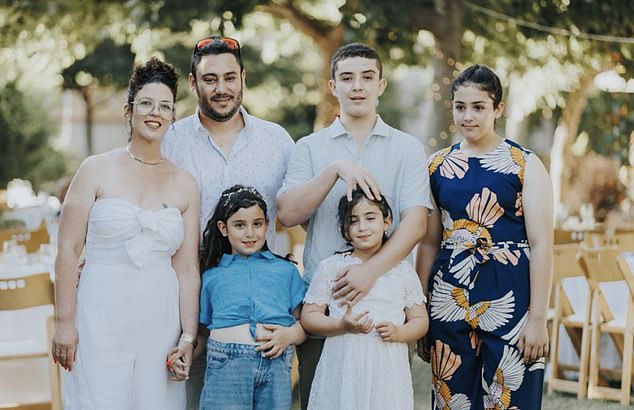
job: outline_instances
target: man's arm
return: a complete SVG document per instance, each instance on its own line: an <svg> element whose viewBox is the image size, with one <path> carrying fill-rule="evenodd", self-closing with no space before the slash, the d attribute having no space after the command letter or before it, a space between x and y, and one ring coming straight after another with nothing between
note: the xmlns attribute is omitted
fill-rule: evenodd
<svg viewBox="0 0 634 410"><path fill-rule="evenodd" d="M401 219L388 240L375 255L361 265L355 265L341 271L335 283L335 298L344 298L355 303L369 292L378 278L405 258L426 233L427 225L427 208L431 209L429 180L426 156L422 144L413 138L409 140L403 140L400 148L404 150L402 161L403 173L401 177L399 197Z"/></svg>
<svg viewBox="0 0 634 410"><path fill-rule="evenodd" d="M335 292L334 298L344 298L355 303L369 292L379 277L407 257L414 247L422 238L426 232L427 223L426 208L418 205L404 210L401 214L401 220L390 237L377 253L364 263L352 265L340 272L337 276L334 288Z"/></svg>
<svg viewBox="0 0 634 410"><path fill-rule="evenodd" d="M305 223L313 215L324 200L339 178L347 184L347 196L351 200L351 193L357 187L361 189L370 197L379 196L380 192L378 184L370 174L353 162L348 160L339 160L333 162L319 173L304 183L289 189L277 196L277 217L285 228ZM287 174L287 179L294 170L293 159Z"/></svg>

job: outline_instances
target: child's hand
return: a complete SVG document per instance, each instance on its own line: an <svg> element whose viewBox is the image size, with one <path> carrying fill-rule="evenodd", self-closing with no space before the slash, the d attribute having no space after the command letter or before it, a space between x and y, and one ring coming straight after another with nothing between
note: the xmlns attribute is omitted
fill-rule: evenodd
<svg viewBox="0 0 634 410"><path fill-rule="evenodd" d="M256 342L266 342L256 348L256 350L262 352L262 356L274 359L279 357L293 341L294 338L292 330L288 327L272 324L262 324L262 327L269 332L256 336Z"/></svg>
<svg viewBox="0 0 634 410"><path fill-rule="evenodd" d="M392 322L388 321L382 321L375 327L377 331L381 337L383 341L388 342L398 342L402 340L400 340L399 327Z"/></svg>
<svg viewBox="0 0 634 410"><path fill-rule="evenodd" d="M346 330L350 333L362 333L366 334L370 332L373 328L373 323L369 315L369 310L353 316L352 309L353 303L349 301L346 302L347 306L348 306L346 312L342 318L343 325Z"/></svg>

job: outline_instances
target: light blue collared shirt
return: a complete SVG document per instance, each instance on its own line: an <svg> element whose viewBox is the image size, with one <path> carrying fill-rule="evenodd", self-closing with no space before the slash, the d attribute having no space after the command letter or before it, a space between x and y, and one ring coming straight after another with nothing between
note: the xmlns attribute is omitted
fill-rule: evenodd
<svg viewBox="0 0 634 410"><path fill-rule="evenodd" d="M270 251L262 251L245 258L239 254L232 255L223 254L218 265L203 272L200 302L200 323L211 329L226 328L248 323L252 335L255 340L255 327L257 323L290 326L296 322L292 312L303 300L306 290L306 285L295 266L290 262L273 255Z"/></svg>
<svg viewBox="0 0 634 410"><path fill-rule="evenodd" d="M399 224L401 213L406 209L419 206L432 209L426 156L423 145L414 137L387 125L377 114L376 125L360 149L338 118L328 127L299 140L292 155L284 181L278 194L306 183L336 160L352 160L374 177L392 209L394 219L389 233ZM325 199L310 219L304 251L304 280L309 284L319 262L337 251L343 250L345 243L338 229L337 207L340 198L346 194L346 185L342 180L338 180Z"/></svg>

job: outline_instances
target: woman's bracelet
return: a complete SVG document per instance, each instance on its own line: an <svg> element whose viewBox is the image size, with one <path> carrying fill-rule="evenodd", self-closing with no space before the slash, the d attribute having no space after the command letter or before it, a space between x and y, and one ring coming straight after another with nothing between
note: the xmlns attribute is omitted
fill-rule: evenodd
<svg viewBox="0 0 634 410"><path fill-rule="evenodd" d="M195 348L196 344L196 338L192 335L188 333L183 332L180 337L179 340L179 345L181 341L182 342L186 342L192 344Z"/></svg>

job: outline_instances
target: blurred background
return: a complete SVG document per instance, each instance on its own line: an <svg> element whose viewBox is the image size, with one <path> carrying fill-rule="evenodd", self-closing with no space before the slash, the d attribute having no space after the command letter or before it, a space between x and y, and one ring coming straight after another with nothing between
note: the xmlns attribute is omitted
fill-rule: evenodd
<svg viewBox="0 0 634 410"><path fill-rule="evenodd" d="M557 193L559 224L578 214L581 204L591 203L594 215L600 220L630 198L633 127L634 2L617 0L408 0L276 0L272 1L218 0L107 1L107 0L0 1L0 188L16 177L31 181L35 189L55 193L85 156L123 145L126 140L122 117L126 83L133 65L156 55L176 65L182 74L177 109L178 118L192 114L196 103L186 83L191 50L196 39L212 34L236 37L242 44L247 73L247 87L244 104L250 113L282 124L296 140L331 121L336 112L336 103L326 90L330 56L343 42L360 41L374 45L382 55L389 84L378 111L387 122L422 139L430 153L451 143L454 130L451 125L448 87L457 72L475 62L490 65L503 80L507 108L498 132L535 150L550 170Z"/></svg>
<svg viewBox="0 0 634 410"><path fill-rule="evenodd" d="M177 105L177 119L194 113L196 102L186 82L192 49L196 40L211 35L231 36L240 41L247 74L244 105L251 114L282 124L296 140L330 123L337 113L336 102L327 89L332 54L340 45L354 41L366 42L379 50L389 84L378 109L384 121L421 139L429 154L455 141L448 87L457 73L473 63L487 64L499 74L504 86L506 109L497 131L534 151L549 168L556 195L556 242L587 242L590 232L634 231L634 144L634 1L630 0L200 0L119 1L100 0L0 0L0 229L7 231L1 256L9 276L20 266L20 275L52 270L56 233L56 217L64 190L78 165L86 156L124 145L127 140L123 118L127 84L133 65L156 55L176 66L181 74ZM16 391L3 382L10 379L24 391L49 383L46 360L40 360L37 376L27 372L23 363L0 368L0 408L11 406L8 397ZM430 367L416 361L414 368L417 407L429 408ZM576 400L569 396L548 396L543 408L629 408ZM0 317L0 329L21 330L27 319L15 315ZM46 331L42 326L37 334L20 337L44 342L37 345L46 357ZM45 402L57 393L54 385L50 392L24 393ZM14 349L8 333L0 330L0 347ZM24 359L24 342L13 352ZM50 306L40 314L43 321L53 312ZM580 342L570 333L577 354Z"/></svg>

